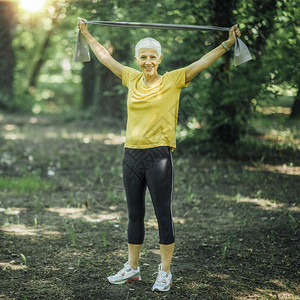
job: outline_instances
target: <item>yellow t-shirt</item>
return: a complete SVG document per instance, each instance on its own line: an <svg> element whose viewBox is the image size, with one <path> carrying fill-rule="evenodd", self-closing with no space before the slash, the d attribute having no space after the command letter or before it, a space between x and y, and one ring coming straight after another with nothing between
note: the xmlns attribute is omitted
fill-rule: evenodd
<svg viewBox="0 0 300 300"><path fill-rule="evenodd" d="M145 85L143 78L143 73L132 68L124 67L122 75L122 84L128 88L127 107L127 122L125 148L136 148L141 149L162 146L168 146L175 150L176 146L176 132L178 113L180 89L189 85L185 83L185 68L178 69L170 72L167 72L156 81L153 85L149 86Z"/></svg>

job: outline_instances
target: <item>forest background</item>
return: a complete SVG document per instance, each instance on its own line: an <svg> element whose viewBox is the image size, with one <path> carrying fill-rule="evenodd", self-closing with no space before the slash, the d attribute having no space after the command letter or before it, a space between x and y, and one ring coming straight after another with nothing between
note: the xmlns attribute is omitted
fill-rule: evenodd
<svg viewBox="0 0 300 300"><path fill-rule="evenodd" d="M299 117L300 96L299 79L299 4L297 0L275 1L244 1L240 0L214 1L150 1L47 1L40 13L29 12L19 7L15 1L1 1L0 15L5 25L1 33L0 50L1 65L0 86L0 110L31 112L36 114L48 112L52 113L63 112L66 117L76 110L83 110L87 115L108 116L126 119L126 90L109 70L99 64L93 55L90 63L73 63L72 58L75 43L77 15L90 20L134 21L179 24L206 24L229 27L238 23L254 60L238 67L232 67L232 56L229 52L213 66L199 76L187 91L183 91L181 102L180 124L185 127L195 141L195 135L217 145L234 144L251 130L250 121L254 113L261 113L263 105L280 100L288 100L290 117ZM93 26L89 29L99 41L108 48L112 55L123 64L136 67L134 59L134 46L141 37L152 36L162 43L164 57L160 72L186 66L199 58L226 38L227 33L219 32L170 31Z"/></svg>
<svg viewBox="0 0 300 300"><path fill-rule="evenodd" d="M300 9L298 0L181 0L85 0L36 1L32 0L0 0L0 209L0 299L254 299L300 299L299 287L300 157L300 51ZM91 20L103 20L198 25L231 26L237 23L254 59L237 67L233 67L233 50L229 51L213 65L199 74L181 94L174 166L175 173L173 210L177 241L172 267L174 286L168 294L151 293L151 286L159 259L157 243L157 225L149 194L146 194L146 241L141 256L142 282L136 285L111 286L105 278L118 270L126 260L126 237L127 215L125 194L122 182L122 163L126 118L126 89L112 73L100 64L91 52L91 62L81 63L73 62L78 16ZM164 57L158 71L162 73L191 64L228 37L225 32L135 29L89 25L89 30L122 64L138 68L134 60L134 46L141 38L152 36L161 42Z"/></svg>

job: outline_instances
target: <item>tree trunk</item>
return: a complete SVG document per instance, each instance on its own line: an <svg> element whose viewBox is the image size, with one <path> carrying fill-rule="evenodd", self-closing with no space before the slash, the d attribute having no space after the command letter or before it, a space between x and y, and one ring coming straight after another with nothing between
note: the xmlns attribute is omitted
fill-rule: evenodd
<svg viewBox="0 0 300 300"><path fill-rule="evenodd" d="M39 57L39 58L33 69L29 82L29 86L28 91L31 92L36 88L37 82L38 76L39 78L40 71L46 60L46 52L50 45L50 39L54 31L54 28L53 28L47 32L44 42L40 50Z"/></svg>
<svg viewBox="0 0 300 300"><path fill-rule="evenodd" d="M99 104L102 106L100 102L99 103L99 98L101 94L101 78L103 78L101 66L98 60L94 56L91 51L91 61L85 62L83 67L81 71L83 91L82 96L82 109L91 109L96 108L94 109L98 111L102 111L102 108L99 108Z"/></svg>
<svg viewBox="0 0 300 300"><path fill-rule="evenodd" d="M48 49L51 45L51 38L55 31L57 25L59 21L59 15L63 7L59 5L56 3L53 3L58 5L56 6L55 4L55 17L53 17L52 22L52 28L46 32L45 38L43 43L40 49L38 59L34 66L29 80L29 84L27 92L31 93L35 90L40 73L41 70L43 66L47 60L46 53ZM37 27L37 24L33 25Z"/></svg>
<svg viewBox="0 0 300 300"><path fill-rule="evenodd" d="M110 70L106 68L104 71L104 76L102 77L106 79L102 81L102 88L103 92L102 99L102 104L103 110L107 112L109 114L108 115L120 118L122 114L121 100L120 97L116 91L116 87L120 85L121 83L120 79L117 78Z"/></svg>
<svg viewBox="0 0 300 300"><path fill-rule="evenodd" d="M105 116L108 116L120 118L123 114L123 107L121 102L125 98L119 94L116 88L121 85L121 81L107 68L100 63L91 51L91 61L84 63L84 67L82 70L82 82L83 88L82 109L91 109L98 114ZM116 60L121 61L126 57L127 53L125 50L111 50L113 56ZM110 48L114 49L114 43L110 41ZM126 48L122 45L123 49L130 49Z"/></svg>
<svg viewBox="0 0 300 300"><path fill-rule="evenodd" d="M230 55L224 54L223 63L219 65L216 69L211 72L212 78L210 93L210 101L213 109L213 113L208 120L208 123L210 130L211 139L218 143L232 144L238 139L239 133L237 126L234 123L234 118L237 113L236 108L233 101L224 102L223 100L227 97L225 94L230 87L229 83L230 79L229 77L230 63ZM232 11L235 6L235 0L210 0L211 10L213 11L212 20L213 25L218 26L229 27L234 23ZM215 46L219 45L228 38L228 33L221 32L215 32Z"/></svg>
<svg viewBox="0 0 300 300"><path fill-rule="evenodd" d="M298 88L298 91L293 104L292 109L290 116L290 118L300 118L300 88Z"/></svg>
<svg viewBox="0 0 300 300"><path fill-rule="evenodd" d="M12 43L14 36L16 21L15 17L16 3L12 1L0 1L0 18L3 25L0 31L0 96L0 108L5 110L13 108L14 100L14 93L13 84L14 76L15 58Z"/></svg>

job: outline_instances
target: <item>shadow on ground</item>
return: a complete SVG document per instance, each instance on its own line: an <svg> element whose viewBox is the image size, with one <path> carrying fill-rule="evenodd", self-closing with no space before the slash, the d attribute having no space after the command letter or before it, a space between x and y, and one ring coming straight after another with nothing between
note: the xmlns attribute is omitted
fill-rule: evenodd
<svg viewBox="0 0 300 300"><path fill-rule="evenodd" d="M123 150L121 134L109 124L86 123L54 124L51 119L23 117L19 119L3 119L0 125L3 131L1 143L0 164L1 176L15 180L19 178L41 178L51 184L42 188L30 189L24 184L23 189L6 187L0 191L0 299L254 299L299 299L299 293L299 193L299 166L286 161L271 163L252 162L174 154L175 174L175 184L173 210L176 232L176 246L172 268L174 284L170 292L165 294L152 293L151 289L159 261L157 226L150 198L147 193L146 238L141 257L142 282L115 286L108 283L105 277L119 270L126 261L126 229L127 223L126 202L122 185L121 166ZM98 133L100 124L102 131Z"/></svg>

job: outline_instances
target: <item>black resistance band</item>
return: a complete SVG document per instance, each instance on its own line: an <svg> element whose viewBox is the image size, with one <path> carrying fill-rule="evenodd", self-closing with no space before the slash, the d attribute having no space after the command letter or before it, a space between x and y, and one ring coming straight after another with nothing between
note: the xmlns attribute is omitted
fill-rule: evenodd
<svg viewBox="0 0 300 300"><path fill-rule="evenodd" d="M169 24L151 23L129 22L98 21L85 21L86 24L92 24L104 26L122 27L139 28L156 29L175 30L191 30L198 31L202 30L211 31L228 31L232 28L225 27L209 26L189 25ZM79 30L77 34L77 40L73 59L77 62L83 62L90 61L90 56L88 44L83 35L81 35ZM251 55L248 48L244 42L240 38L236 38L234 54L234 65L236 66L248 61L252 59Z"/></svg>

